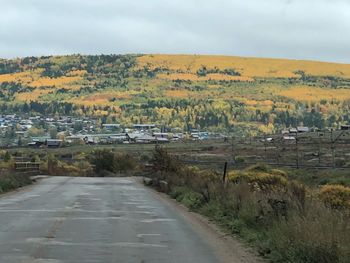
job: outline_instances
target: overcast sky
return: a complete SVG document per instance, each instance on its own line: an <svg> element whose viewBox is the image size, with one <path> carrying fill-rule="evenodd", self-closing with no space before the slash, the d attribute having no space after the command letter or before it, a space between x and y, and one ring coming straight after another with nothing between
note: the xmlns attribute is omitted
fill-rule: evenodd
<svg viewBox="0 0 350 263"><path fill-rule="evenodd" d="M263 57L273 57L330 61L350 63L350 0L125 0L0 0L1 11L0 20L0 57L8 58L20 56L67 54L78 53L86 54L137 53L215 54Z"/></svg>

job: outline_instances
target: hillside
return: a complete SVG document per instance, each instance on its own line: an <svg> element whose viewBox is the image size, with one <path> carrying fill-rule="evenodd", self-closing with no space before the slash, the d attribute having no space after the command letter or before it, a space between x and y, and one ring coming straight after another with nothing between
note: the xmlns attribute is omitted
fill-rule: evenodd
<svg viewBox="0 0 350 263"><path fill-rule="evenodd" d="M0 107L2 113L25 113L33 115L40 114L93 116L100 117L102 122L112 122L117 121L124 124L152 122L175 128L188 129L201 127L210 130L225 130L246 133L248 127L250 133L271 132L290 126L304 125L322 128L348 123L350 108L350 65L320 62L216 56L182 55L107 55L93 56L74 55L50 57L29 57L10 60L0 60Z"/></svg>

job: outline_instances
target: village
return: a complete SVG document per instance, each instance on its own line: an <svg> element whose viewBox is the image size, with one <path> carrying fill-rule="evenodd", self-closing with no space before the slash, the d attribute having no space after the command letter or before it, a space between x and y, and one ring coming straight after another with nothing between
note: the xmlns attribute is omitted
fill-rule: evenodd
<svg viewBox="0 0 350 263"><path fill-rule="evenodd" d="M129 126L124 126L117 123L101 123L100 119L87 117L81 118L66 116L57 117L45 116L23 117L15 114L0 116L0 146L4 148L23 147L45 147L52 148L65 147L75 145L97 145L120 144L157 144L216 139L227 141L234 136L227 133L215 133L197 129L193 129L187 132L179 128L170 128L163 125L151 124L133 124ZM333 132L336 137L338 134L347 135L350 130L350 125L343 125L337 130L330 129L326 131L321 131L316 128L300 127L286 129L277 134L260 137L267 142L271 142L276 140L293 143L298 137L322 137L327 132Z"/></svg>
<svg viewBox="0 0 350 263"><path fill-rule="evenodd" d="M137 143L142 144L148 144L152 143L157 144L175 142L179 142L185 140L201 140L223 138L226 136L221 133L211 133L194 129L189 132L185 132L178 128L172 129L160 125L152 124L136 124L126 127L116 123L101 124L98 119L89 117L79 118L69 116L53 117L48 117L38 116L25 118L15 114L0 116L0 137L1 135L0 145L5 148L18 147L43 147L54 148L74 145L121 144Z"/></svg>

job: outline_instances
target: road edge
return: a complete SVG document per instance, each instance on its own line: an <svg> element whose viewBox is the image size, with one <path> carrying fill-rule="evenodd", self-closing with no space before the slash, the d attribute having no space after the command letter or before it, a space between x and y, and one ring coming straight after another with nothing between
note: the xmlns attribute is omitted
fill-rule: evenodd
<svg viewBox="0 0 350 263"><path fill-rule="evenodd" d="M170 208L174 210L187 222L192 226L193 230L201 236L215 252L215 253L222 263L254 263L267 262L259 256L251 247L246 245L230 234L225 232L216 224L206 217L198 213L189 210L187 207L173 199L168 195L158 191L151 187L144 185L141 178L134 178L136 182L150 191L154 197L164 203Z"/></svg>

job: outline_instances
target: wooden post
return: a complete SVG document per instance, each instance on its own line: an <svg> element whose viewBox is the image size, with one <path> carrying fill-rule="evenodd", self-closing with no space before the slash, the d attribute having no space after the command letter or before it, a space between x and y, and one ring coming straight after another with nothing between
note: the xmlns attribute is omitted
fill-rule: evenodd
<svg viewBox="0 0 350 263"><path fill-rule="evenodd" d="M225 162L224 167L224 171L222 181L224 185L226 181L227 166L227 164L229 163Z"/></svg>
<svg viewBox="0 0 350 263"><path fill-rule="evenodd" d="M266 165L267 163L267 145L265 144L267 143L266 139L267 141L266 134L264 134L264 157Z"/></svg>
<svg viewBox="0 0 350 263"><path fill-rule="evenodd" d="M335 141L333 137L334 137L333 134L333 128L331 131L331 140L332 146L331 144L332 154L332 164L333 168L336 168L335 159Z"/></svg>
<svg viewBox="0 0 350 263"><path fill-rule="evenodd" d="M295 140L296 142L296 164L298 170L299 168L299 154L298 139L298 131L297 131Z"/></svg>
<svg viewBox="0 0 350 263"><path fill-rule="evenodd" d="M318 164L320 167L321 163L321 139L322 138L318 137Z"/></svg>

